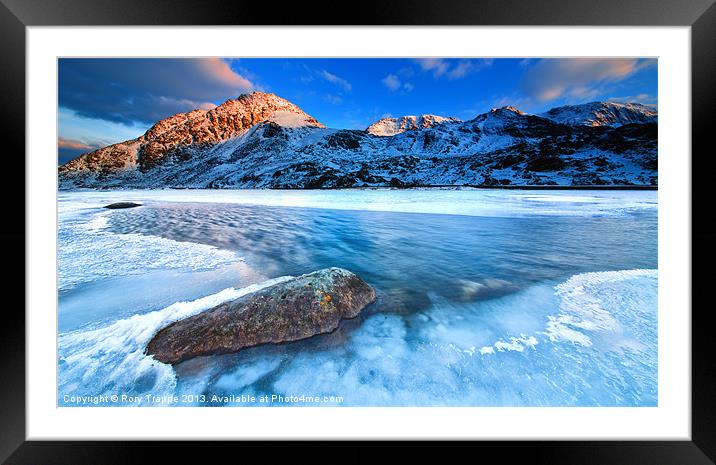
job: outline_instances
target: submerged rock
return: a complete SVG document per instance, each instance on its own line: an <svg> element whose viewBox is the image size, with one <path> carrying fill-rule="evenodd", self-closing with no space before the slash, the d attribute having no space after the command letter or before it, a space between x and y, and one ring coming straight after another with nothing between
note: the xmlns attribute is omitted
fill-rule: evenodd
<svg viewBox="0 0 716 465"><path fill-rule="evenodd" d="M468 302L476 300L487 299L501 296L518 290L518 287L509 281L493 278L489 278L479 282L463 279L459 279L452 288L448 289L448 297L457 302Z"/></svg>
<svg viewBox="0 0 716 465"><path fill-rule="evenodd" d="M147 345L147 353L160 362L175 364L196 356L229 353L261 344L295 341L335 330L342 319L351 319L375 299L375 290L352 272L338 268L330 268L300 276L222 304L196 315L173 323L159 331Z"/></svg>
<svg viewBox="0 0 716 465"><path fill-rule="evenodd" d="M426 292L414 289L404 287L393 289L387 293L380 293L377 297L375 305L371 306L371 311L377 313L389 313L406 316L426 310L432 306L433 304L429 296Z"/></svg>
<svg viewBox="0 0 716 465"><path fill-rule="evenodd" d="M104 206L104 208L111 209L121 209L132 208L141 206L143 205L131 202L116 202L118 203L114 203Z"/></svg>

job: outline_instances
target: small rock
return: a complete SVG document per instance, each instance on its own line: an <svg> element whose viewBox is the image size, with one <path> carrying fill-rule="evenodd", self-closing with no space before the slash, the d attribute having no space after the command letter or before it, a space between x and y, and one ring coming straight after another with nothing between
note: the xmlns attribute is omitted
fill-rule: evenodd
<svg viewBox="0 0 716 465"><path fill-rule="evenodd" d="M118 203L113 203L105 206L102 208L113 209L121 209L132 208L141 206L143 205L131 202L116 202Z"/></svg>
<svg viewBox="0 0 716 465"><path fill-rule="evenodd" d="M479 282L462 279L458 280L454 288L449 296L452 300L460 302L466 302L497 297L516 291L519 288L509 281L493 278L489 278Z"/></svg>
<svg viewBox="0 0 716 465"><path fill-rule="evenodd" d="M375 304L371 308L371 312L380 313L391 313L405 316L417 313L432 307L432 302L427 293L419 290L404 287L402 288L393 289L388 293L380 293L377 297Z"/></svg>
<svg viewBox="0 0 716 465"><path fill-rule="evenodd" d="M194 316L175 322L160 330L147 345L147 353L159 361L174 364L197 356L230 353L261 344L295 341L330 332L336 329L342 319L351 319L375 299L375 290L352 272L338 268L329 268L288 280L222 304Z"/></svg>

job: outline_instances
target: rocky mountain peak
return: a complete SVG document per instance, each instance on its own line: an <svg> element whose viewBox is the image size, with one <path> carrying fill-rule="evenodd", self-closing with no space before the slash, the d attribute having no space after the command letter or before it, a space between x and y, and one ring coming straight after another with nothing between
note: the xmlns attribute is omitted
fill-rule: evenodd
<svg viewBox="0 0 716 465"><path fill-rule="evenodd" d="M502 106L504 107L497 108L493 108L491 109L491 113L503 114L508 113L512 113L521 115L525 115L525 113L518 109L512 106Z"/></svg>
<svg viewBox="0 0 716 465"><path fill-rule="evenodd" d="M429 114L424 114L417 116L413 115L409 115L398 117L393 117L383 118L369 126L365 131L371 134L381 136L391 136L408 131L422 129L431 128L437 125L449 122L460 122L458 118L440 116Z"/></svg>
<svg viewBox="0 0 716 465"><path fill-rule="evenodd" d="M289 101L270 93L254 92L249 94L243 94L235 99L230 99L210 110L200 109L174 115L157 122L143 135L136 139L105 147L79 157L60 167L59 171L99 171L132 168L138 164L143 170L150 168L160 163L171 153L192 147L200 147L216 144L242 134L255 125L268 121L287 127L307 126L321 128L326 127Z"/></svg>

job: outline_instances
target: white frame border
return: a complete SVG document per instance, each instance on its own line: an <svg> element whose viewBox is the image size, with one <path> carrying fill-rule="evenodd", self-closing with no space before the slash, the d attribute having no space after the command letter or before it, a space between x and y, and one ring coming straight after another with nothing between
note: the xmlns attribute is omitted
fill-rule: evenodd
<svg viewBox="0 0 716 465"><path fill-rule="evenodd" d="M691 124L690 27L200 27L27 27L27 119L26 148L27 250L26 287L27 439L115 439L410 438L545 439L691 439L691 297L690 293L691 273ZM48 264L56 258L56 126L57 108L56 59L61 56L237 56L241 57L370 56L464 56L489 57L572 56L653 56L659 58L659 407L627 408L480 408L235 408L217 409L187 408L150 408L56 407L56 362L56 269Z"/></svg>

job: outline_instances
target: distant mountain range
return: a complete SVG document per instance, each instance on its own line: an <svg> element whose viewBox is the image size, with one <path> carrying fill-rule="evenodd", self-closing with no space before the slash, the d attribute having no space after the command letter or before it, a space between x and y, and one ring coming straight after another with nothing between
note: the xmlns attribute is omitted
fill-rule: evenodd
<svg viewBox="0 0 716 465"><path fill-rule="evenodd" d="M434 115L426 115L414 116L410 115L397 118L384 118L369 126L366 130L369 134L380 136L393 136L407 131L421 129L427 129L446 122L461 122L456 118L450 118Z"/></svg>
<svg viewBox="0 0 716 465"><path fill-rule="evenodd" d="M538 115L527 114L513 107L496 108L467 121L432 115L408 116L381 119L364 130L329 129L292 103L273 94L254 92L227 101L212 110L196 110L159 121L139 138L108 146L83 155L59 167L60 188L332 188L379 186L395 187L461 185L484 186L524 185L657 185L657 111L653 107L635 103L598 102L558 107Z"/></svg>

